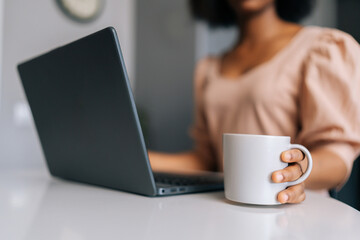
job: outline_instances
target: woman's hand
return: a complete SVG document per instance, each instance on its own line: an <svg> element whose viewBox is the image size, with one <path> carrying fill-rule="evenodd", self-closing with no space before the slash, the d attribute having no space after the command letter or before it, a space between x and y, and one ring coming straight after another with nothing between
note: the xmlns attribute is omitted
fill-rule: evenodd
<svg viewBox="0 0 360 240"><path fill-rule="evenodd" d="M307 161L303 154L300 150L296 149L292 149L287 151L286 151L281 154L281 160L284 162L289 163L289 166L284 169L273 172L272 177L273 182L278 183L288 182L297 180L303 173L306 169L307 165ZM277 197L278 201L282 203L299 203L305 200L305 185L303 181L302 183L292 186L291 186L284 190L279 193Z"/></svg>

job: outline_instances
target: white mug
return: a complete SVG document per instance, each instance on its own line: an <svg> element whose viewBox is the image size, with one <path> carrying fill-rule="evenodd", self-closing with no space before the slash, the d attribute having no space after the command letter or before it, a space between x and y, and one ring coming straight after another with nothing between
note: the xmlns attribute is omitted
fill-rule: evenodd
<svg viewBox="0 0 360 240"><path fill-rule="evenodd" d="M225 197L232 201L250 204L265 205L274 205L281 204L277 199L278 193L287 187L301 183L309 176L312 168L312 158L310 153L304 146L296 144L290 144L290 137L286 136L272 136L260 135L238 134L223 134L224 177ZM274 183L271 178L272 172L286 168L288 164L280 160L281 153L290 149L299 149L304 153L308 160L308 166L304 174L298 179L292 182L280 183Z"/></svg>

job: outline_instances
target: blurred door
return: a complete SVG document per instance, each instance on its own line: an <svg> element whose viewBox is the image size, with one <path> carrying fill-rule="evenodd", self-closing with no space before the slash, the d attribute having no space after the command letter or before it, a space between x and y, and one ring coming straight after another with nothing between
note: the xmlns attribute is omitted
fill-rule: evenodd
<svg viewBox="0 0 360 240"><path fill-rule="evenodd" d="M142 119L144 133L147 139L147 147L154 150L170 151L171 152L187 150L192 147L192 142L189 136L188 131L192 121L193 103L192 87L193 85L193 71L195 63L195 34L194 24L190 16L188 9L187 1L169 0L155 0L151 1L143 0L137 0L136 5L136 84L135 89L136 103Z"/></svg>

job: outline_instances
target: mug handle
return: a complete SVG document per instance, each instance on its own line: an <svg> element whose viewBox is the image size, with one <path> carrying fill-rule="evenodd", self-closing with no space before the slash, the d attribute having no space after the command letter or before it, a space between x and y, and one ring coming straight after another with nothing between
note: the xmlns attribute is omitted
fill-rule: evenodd
<svg viewBox="0 0 360 240"><path fill-rule="evenodd" d="M308 160L308 165L306 170L299 179L287 183L289 187L290 186L296 185L306 180L310 174L312 169L313 163L313 161L310 153L308 150L308 149L301 145L297 144L290 144L290 149L298 149L300 150L304 153Z"/></svg>

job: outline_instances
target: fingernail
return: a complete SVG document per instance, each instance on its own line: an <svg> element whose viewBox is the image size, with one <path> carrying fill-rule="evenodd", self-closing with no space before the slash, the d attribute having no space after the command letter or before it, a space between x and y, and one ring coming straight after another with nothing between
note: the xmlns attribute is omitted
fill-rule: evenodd
<svg viewBox="0 0 360 240"><path fill-rule="evenodd" d="M283 198L285 204L288 200L289 198L289 197L286 193Z"/></svg>
<svg viewBox="0 0 360 240"><path fill-rule="evenodd" d="M276 178L278 182L282 182L284 178L285 177L281 174L277 174L276 177Z"/></svg>
<svg viewBox="0 0 360 240"><path fill-rule="evenodd" d="M291 160L292 156L291 153L287 152L286 151L284 158L285 156L285 160Z"/></svg>

